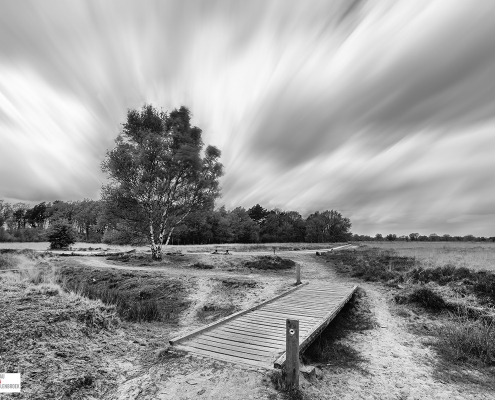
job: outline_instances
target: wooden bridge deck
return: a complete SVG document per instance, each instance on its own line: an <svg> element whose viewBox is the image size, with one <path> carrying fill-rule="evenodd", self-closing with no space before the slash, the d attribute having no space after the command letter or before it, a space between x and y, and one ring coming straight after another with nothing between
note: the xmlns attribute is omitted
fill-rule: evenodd
<svg viewBox="0 0 495 400"><path fill-rule="evenodd" d="M348 287L330 283L317 282L298 286L278 296L250 309L236 313L221 320L183 336L170 340L170 344L176 348L195 354L233 363L266 368L282 368L285 362L285 356L286 318L299 319L299 331L300 351L304 350L325 328L333 319L352 296L357 287Z"/></svg>

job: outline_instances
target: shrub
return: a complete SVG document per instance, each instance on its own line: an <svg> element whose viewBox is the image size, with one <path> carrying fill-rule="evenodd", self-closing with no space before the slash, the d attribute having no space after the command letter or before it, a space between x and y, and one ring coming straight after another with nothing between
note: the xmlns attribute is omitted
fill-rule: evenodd
<svg viewBox="0 0 495 400"><path fill-rule="evenodd" d="M75 234L72 229L71 225L64 223L56 223L51 229L47 239L50 243L50 249L64 249L69 247L70 245L75 243Z"/></svg>
<svg viewBox="0 0 495 400"><path fill-rule="evenodd" d="M440 310L447 309L448 305L442 297L431 289L426 287L423 287L416 289L409 295L409 301L414 302L421 304L423 307L434 310Z"/></svg>
<svg viewBox="0 0 495 400"><path fill-rule="evenodd" d="M197 262L189 266L192 268L199 269L207 270L205 269L214 269L214 266L209 264L206 264L201 262Z"/></svg>
<svg viewBox="0 0 495 400"><path fill-rule="evenodd" d="M252 261L247 261L244 267L249 268L265 270L281 270L293 268L295 266L295 262L289 259L278 257L280 256L258 256Z"/></svg>

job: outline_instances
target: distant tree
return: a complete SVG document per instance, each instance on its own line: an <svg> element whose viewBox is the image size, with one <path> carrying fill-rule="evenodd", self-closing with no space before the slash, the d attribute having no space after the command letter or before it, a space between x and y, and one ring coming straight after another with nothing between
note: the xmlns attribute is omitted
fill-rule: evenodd
<svg viewBox="0 0 495 400"><path fill-rule="evenodd" d="M250 218L254 221L259 224L261 224L269 214L269 210L264 209L261 205L257 204L251 208L247 211L249 215Z"/></svg>
<svg viewBox="0 0 495 400"><path fill-rule="evenodd" d="M411 241L417 241L420 235L418 234L420 233L413 233L409 234L409 237Z"/></svg>
<svg viewBox="0 0 495 400"><path fill-rule="evenodd" d="M48 240L50 243L50 249L61 249L68 248L70 245L75 243L75 234L70 224L62 222L56 222L50 229L48 236Z"/></svg>
<svg viewBox="0 0 495 400"><path fill-rule="evenodd" d="M46 212L47 210L47 206L45 202L43 202L30 209L26 210L25 217L29 225L34 228L39 227L43 227L47 218Z"/></svg>
<svg viewBox="0 0 495 400"><path fill-rule="evenodd" d="M88 199L83 199L85 200L74 202L74 213L72 217L80 232L84 237L85 242L89 242L92 236L96 236L91 239L96 242L100 239L103 232L101 232L97 235L98 231L98 221L101 211L101 203L102 202Z"/></svg>
<svg viewBox="0 0 495 400"><path fill-rule="evenodd" d="M387 233L386 238L389 241L393 241L397 240L397 238L396 234L388 234Z"/></svg>
<svg viewBox="0 0 495 400"><path fill-rule="evenodd" d="M222 206L208 217L212 232L212 239L214 243L228 243L233 241L234 235L230 222L229 217L229 213L224 206Z"/></svg>
<svg viewBox="0 0 495 400"><path fill-rule="evenodd" d="M7 221L11 213L11 205L3 200L0 200L0 228L2 228Z"/></svg>
<svg viewBox="0 0 495 400"><path fill-rule="evenodd" d="M433 233L429 235L429 240L432 241L438 241L440 240L440 236L435 233Z"/></svg>
<svg viewBox="0 0 495 400"><path fill-rule="evenodd" d="M208 146L201 158L203 145L200 128L190 125L191 113L185 106L174 110L169 114L159 111L150 105L144 105L141 110L129 110L122 131L117 138L115 148L107 153L101 169L109 175L111 183L103 187L102 195L106 208L114 217L126 222L135 231L147 236L151 248L152 258L158 260L162 258L162 243L167 244L176 226L180 225L191 212L209 208L220 194L219 184L218 180L223 173L223 167L219 161L220 151L212 146Z"/></svg>
<svg viewBox="0 0 495 400"><path fill-rule="evenodd" d="M234 242L239 243L249 243L258 242L259 238L259 227L256 222L251 219L248 213L245 209L241 207L237 207L229 213L229 220Z"/></svg>
<svg viewBox="0 0 495 400"><path fill-rule="evenodd" d="M383 235L379 233L378 232L375 236L375 240L378 241L382 241L383 239Z"/></svg>
<svg viewBox="0 0 495 400"><path fill-rule="evenodd" d="M342 216L339 212L333 210L329 211L328 210L321 213L317 211L313 214L309 215L306 221L306 240L313 242L339 242L351 240L352 234L349 232L352 225L350 219Z"/></svg>
<svg viewBox="0 0 495 400"><path fill-rule="evenodd" d="M12 216L14 229L18 229L17 230L25 228L27 223L26 214L26 213L29 208L28 204L22 203L17 203L13 205L13 209Z"/></svg>
<svg viewBox="0 0 495 400"><path fill-rule="evenodd" d="M66 221L70 224L72 224L75 212L76 212L75 207L75 202L68 202L59 200L55 200L52 204L48 204L46 208L46 216L50 223L53 224L57 222Z"/></svg>

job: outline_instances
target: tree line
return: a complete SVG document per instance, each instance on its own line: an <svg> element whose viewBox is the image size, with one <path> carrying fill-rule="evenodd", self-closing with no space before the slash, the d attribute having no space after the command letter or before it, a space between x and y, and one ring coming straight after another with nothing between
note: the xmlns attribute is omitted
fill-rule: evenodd
<svg viewBox="0 0 495 400"><path fill-rule="evenodd" d="M248 209L240 207L228 211L225 206L215 209L213 207L189 213L180 224L176 226L169 240L169 244L209 244L236 243L339 242L352 240L351 221L334 210L312 213L306 218L296 211L284 211L277 208L268 210L258 204ZM107 207L103 200L85 199L81 201L65 201L43 202L31 207L25 203L11 204L0 199L0 242L15 241L23 242L34 241L46 241L51 229L58 224L67 224L71 226L78 242L117 244L148 244L147 234L135 232L115 216L113 209Z"/></svg>
<svg viewBox="0 0 495 400"><path fill-rule="evenodd" d="M395 234L388 234L384 236L378 233L375 236L352 234L352 241L400 241L413 242L417 241L422 242L457 242L461 241L468 242L483 242L488 241L495 242L495 237L477 237L471 234L460 236L456 235L452 236L448 234L438 235L435 233L428 235L422 235L418 233L412 233L408 235L402 235L398 236Z"/></svg>

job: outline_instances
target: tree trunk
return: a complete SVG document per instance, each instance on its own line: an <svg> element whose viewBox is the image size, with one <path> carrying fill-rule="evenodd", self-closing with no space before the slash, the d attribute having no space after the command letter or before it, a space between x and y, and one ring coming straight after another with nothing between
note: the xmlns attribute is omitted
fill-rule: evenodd
<svg viewBox="0 0 495 400"><path fill-rule="evenodd" d="M151 248L152 254L152 259L158 261L162 260L162 253L161 244L157 244L153 243Z"/></svg>
<svg viewBox="0 0 495 400"><path fill-rule="evenodd" d="M168 235L167 240L165 244L166 247L168 245L173 232L175 227L172 227Z"/></svg>
<svg viewBox="0 0 495 400"><path fill-rule="evenodd" d="M155 243L155 236L154 238L153 224L151 218L149 222L150 237L151 245L152 259L158 261L162 259L161 245L160 241L159 243Z"/></svg>

